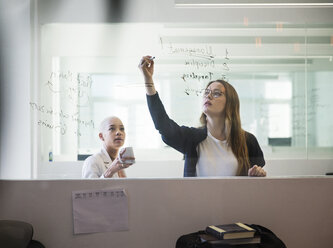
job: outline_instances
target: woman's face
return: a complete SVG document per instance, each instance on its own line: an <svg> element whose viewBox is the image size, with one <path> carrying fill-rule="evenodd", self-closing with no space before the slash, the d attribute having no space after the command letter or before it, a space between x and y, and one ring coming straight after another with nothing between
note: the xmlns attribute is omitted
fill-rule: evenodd
<svg viewBox="0 0 333 248"><path fill-rule="evenodd" d="M210 117L218 116L222 116L223 115L225 111L226 101L226 94L225 96L226 91L224 85L219 82L212 82L206 89L204 93L203 102L203 113Z"/></svg>
<svg viewBox="0 0 333 248"><path fill-rule="evenodd" d="M120 119L116 117L114 117L110 119L108 123L105 127L103 133L100 133L100 137L101 139L104 143L107 148L116 149L118 150L124 144L126 135L124 126Z"/></svg>

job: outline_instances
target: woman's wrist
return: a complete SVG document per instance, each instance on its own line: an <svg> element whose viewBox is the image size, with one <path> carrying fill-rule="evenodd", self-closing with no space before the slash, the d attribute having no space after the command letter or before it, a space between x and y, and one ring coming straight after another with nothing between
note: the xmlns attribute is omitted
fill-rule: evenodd
<svg viewBox="0 0 333 248"><path fill-rule="evenodd" d="M107 170L104 172L104 177L107 178L112 178L114 174L118 172L117 165L114 165L112 166Z"/></svg>
<svg viewBox="0 0 333 248"><path fill-rule="evenodd" d="M104 174L104 178L112 178L114 174L114 173L111 172L111 171L108 171L104 172L103 176Z"/></svg>
<svg viewBox="0 0 333 248"><path fill-rule="evenodd" d="M156 94L156 91L153 80L150 76L150 78L145 78L145 86L147 95L152 95Z"/></svg>

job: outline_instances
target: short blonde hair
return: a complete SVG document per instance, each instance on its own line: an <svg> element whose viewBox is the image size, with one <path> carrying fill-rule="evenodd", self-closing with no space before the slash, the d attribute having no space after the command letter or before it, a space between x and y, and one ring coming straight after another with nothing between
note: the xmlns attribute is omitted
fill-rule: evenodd
<svg viewBox="0 0 333 248"><path fill-rule="evenodd" d="M100 133L104 133L104 132L108 131L110 121L113 119L115 119L115 118L120 120L121 122L120 118L119 118L116 116L111 116L109 117L108 117L102 120L101 124L100 122L99 131Z"/></svg>

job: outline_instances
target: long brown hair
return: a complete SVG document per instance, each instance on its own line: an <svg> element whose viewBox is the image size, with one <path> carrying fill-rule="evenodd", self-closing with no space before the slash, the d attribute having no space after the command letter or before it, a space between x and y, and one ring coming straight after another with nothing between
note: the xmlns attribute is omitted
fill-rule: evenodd
<svg viewBox="0 0 333 248"><path fill-rule="evenodd" d="M250 167L248 152L246 141L246 135L245 131L241 128L240 111L240 107L239 98L237 93L233 86L227 82L223 80L217 80L207 83L206 89L214 82L218 82L222 84L225 88L226 103L225 110L225 132L228 146L230 146L238 162L237 176L247 175L247 172ZM199 120L203 126L207 126L207 120L206 116L203 112Z"/></svg>

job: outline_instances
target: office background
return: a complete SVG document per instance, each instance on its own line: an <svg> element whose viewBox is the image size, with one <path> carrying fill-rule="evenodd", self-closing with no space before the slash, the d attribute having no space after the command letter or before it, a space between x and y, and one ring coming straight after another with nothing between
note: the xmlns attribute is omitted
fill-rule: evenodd
<svg viewBox="0 0 333 248"><path fill-rule="evenodd" d="M332 142L330 133L319 132L332 126L330 95L332 65L330 59L331 54L333 13L331 7L296 7L254 8L250 6L242 8L179 8L174 0L158 1L148 0L126 1L54 1L20 0L8 1L0 0L0 109L0 219L16 219L31 223L35 228L34 237L49 247L103 247L107 246L132 247L173 247L177 238L181 235L199 230L210 224L230 223L238 221L261 224L271 229L291 248L306 247L331 247L333 218L332 178L323 174L332 170ZM230 69L226 76L233 78L242 99L250 110L257 109L256 101L266 99L266 104L291 104L298 100L302 103L296 107L304 118L300 123L315 135L315 140L304 134L297 147L293 134L297 131L307 134L302 126L294 128L294 107L291 106L289 134L292 139L283 140L285 146L269 145L269 135L261 136L261 130L251 123L257 115L244 115L245 125L259 136L269 158L266 169L274 176L265 178L232 178L170 179L134 178L114 180L52 180L63 178L73 179L79 175L82 161L73 161L73 154L60 153L50 144L60 139L49 130L45 119L39 119L38 106L48 103L52 95L42 91L50 76L55 76L52 66L76 66L80 65L71 52L77 49L82 67L91 68L87 56L79 47L92 48L85 42L91 40L89 29L96 35L96 28L102 31L103 40L114 41L112 35L105 37L105 31L118 29L123 37L127 37L130 28L140 29L142 23L151 28L158 24L163 32L172 31L169 36L174 36L177 29L187 33L189 29L203 27L195 35L196 39L208 29L219 30L218 36L223 42L219 45L222 50L218 50L214 42L213 51L219 51L215 63L219 64L226 57L225 48L229 49ZM125 188L129 198L129 231L100 233L85 235L73 235L71 192L76 190L114 188ZM133 171L133 177L153 177L171 170L180 178L182 174L180 155L171 152L162 145L164 153L141 163L156 167L155 173ZM194 113L190 120L181 119L183 108L176 109L171 105L182 99L197 101L198 97L194 94L199 85L191 88L179 83L177 99L168 98L168 89L159 88L170 111L180 121L195 121ZM172 84L162 78L170 79L170 71L174 70L173 64L182 65L188 57L173 58L156 49L156 63L160 64L159 83ZM89 85L91 73L94 84L111 80L112 72L105 70L100 74L96 69L80 74L81 85ZM274 87L276 82L281 83L287 99L276 99L268 92L268 99L262 97L266 86ZM249 48L244 55L238 35L256 30L252 36L261 35L251 43L245 43ZM112 42L108 50L102 50L90 57L101 61L100 54L108 51L104 64L113 63ZM128 86L120 88L141 90L136 83L118 76L114 87L120 82ZM135 62L141 54L126 54L126 50L121 50L117 56ZM288 48L291 55L299 53L297 58L271 58ZM261 49L265 51L262 55L269 56L255 59L255 64L249 65L249 59ZM233 32L234 45L224 46L227 32ZM84 40L73 36L79 26L84 30ZM296 158L290 158L289 149L299 149ZM143 39L138 35L125 40L132 43ZM76 140L72 145L89 144L89 140ZM298 88L302 93L295 98L295 85L309 88ZM265 42L266 32L270 33L271 40L269 47ZM51 148L55 159L52 163L47 160ZM258 82L263 93L259 98L256 94ZM105 48L107 44L98 44L95 49ZM241 51L246 58L234 57ZM66 36L55 36L67 29ZM64 82L67 74L57 75ZM175 77L179 81L179 71L175 70ZM243 70L247 70L245 78L241 77ZM200 42L190 47L200 48ZM251 76L250 86L245 80ZM175 156L171 164L168 156ZM161 144L158 139L155 144L158 148ZM270 78L269 82L264 83L265 78ZM314 100L317 104L308 106ZM271 65L272 60L279 63ZM75 44L65 43L72 40Z"/></svg>

